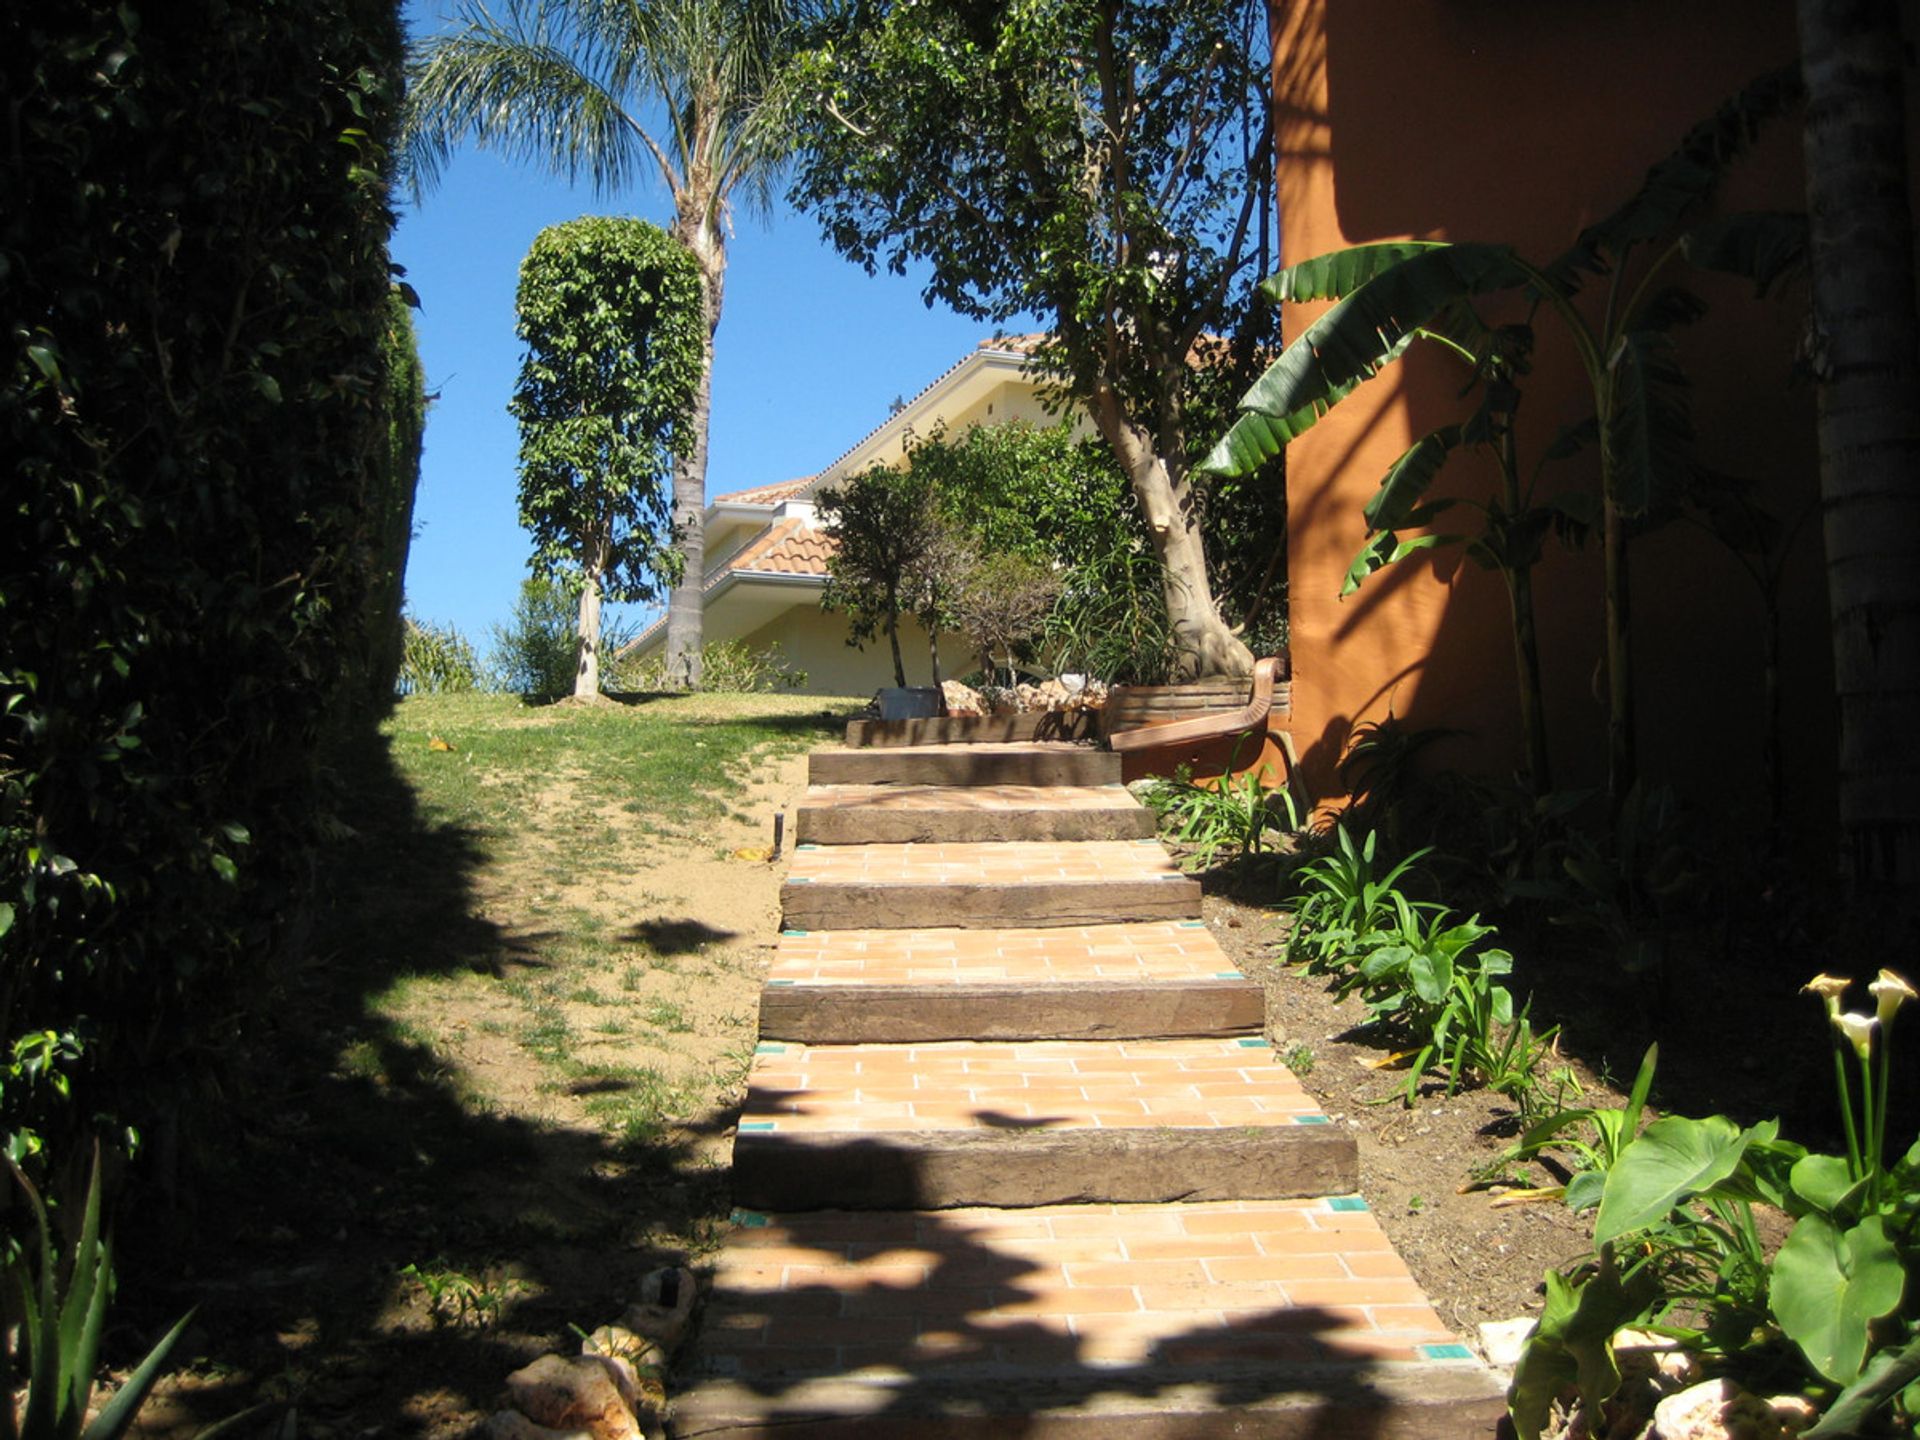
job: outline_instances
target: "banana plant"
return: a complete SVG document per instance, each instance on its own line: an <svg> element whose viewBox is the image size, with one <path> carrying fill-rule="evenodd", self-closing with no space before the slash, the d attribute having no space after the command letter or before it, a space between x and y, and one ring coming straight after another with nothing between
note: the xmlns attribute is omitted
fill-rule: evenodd
<svg viewBox="0 0 1920 1440"><path fill-rule="evenodd" d="M1747 276L1763 290L1796 265L1806 249L1803 216L1740 215L1683 228L1763 123L1798 98L1798 74L1785 69L1755 82L1688 134L1674 153L1651 169L1636 194L1551 262L1533 263L1506 245L1412 241L1355 246L1288 267L1261 287L1274 302L1333 300L1242 398L1240 415L1200 467L1219 476L1246 475L1306 430L1359 385L1422 343L1448 351L1468 365L1484 400L1470 420L1426 435L1393 464L1367 511L1369 539L1347 574L1348 589L1408 554L1463 538L1423 531L1456 501L1425 498L1442 466L1461 449L1491 449L1502 481L1496 497L1479 505L1485 524L1468 544L1477 559L1509 578L1530 766L1536 788L1547 778L1529 573L1549 526L1557 522L1570 533L1597 514L1604 546L1609 696L1609 791L1618 803L1636 779L1628 571L1629 540L1683 497L1694 473L1686 383L1671 332L1705 313L1701 301L1667 281L1676 261ZM1563 429L1542 458L1562 460L1591 444L1598 452L1598 495L1543 503L1521 482L1513 426L1518 382L1530 361L1534 320L1543 309L1559 321L1588 383L1592 412ZM1519 306L1523 319L1494 325L1480 308L1500 295ZM1606 281L1597 304L1580 292L1595 277Z"/></svg>

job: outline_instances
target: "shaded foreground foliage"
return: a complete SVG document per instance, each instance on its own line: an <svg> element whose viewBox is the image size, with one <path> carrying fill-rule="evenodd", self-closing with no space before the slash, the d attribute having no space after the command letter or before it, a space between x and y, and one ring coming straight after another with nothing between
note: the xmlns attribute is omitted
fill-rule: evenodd
<svg viewBox="0 0 1920 1440"><path fill-rule="evenodd" d="M180 0L74 4L9 8L0 19L0 76L13 105L14 142L0 158L0 303L8 336L0 415L10 474L0 517L0 1028L0 1128L15 1156L78 1159L73 1133L98 1124L144 1132L164 1172L172 1171L183 1119L245 1015L249 983L297 936L311 886L314 833L328 821L320 742L366 722L390 697L399 646L398 598L425 398L388 264L384 141L398 89L401 42L393 0Z"/></svg>

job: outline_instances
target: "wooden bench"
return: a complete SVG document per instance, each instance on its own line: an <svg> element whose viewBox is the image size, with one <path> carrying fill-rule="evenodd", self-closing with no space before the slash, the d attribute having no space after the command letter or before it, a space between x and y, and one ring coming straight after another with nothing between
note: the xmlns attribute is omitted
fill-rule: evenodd
<svg viewBox="0 0 1920 1440"><path fill-rule="evenodd" d="M1284 727L1270 723L1290 715L1291 672L1288 656L1261 658L1250 677L1215 677L1183 685L1115 688L1101 716L1107 747L1122 754L1126 780L1168 774L1184 764L1196 775L1263 772L1263 782L1276 787L1288 783L1293 773L1292 739Z"/></svg>

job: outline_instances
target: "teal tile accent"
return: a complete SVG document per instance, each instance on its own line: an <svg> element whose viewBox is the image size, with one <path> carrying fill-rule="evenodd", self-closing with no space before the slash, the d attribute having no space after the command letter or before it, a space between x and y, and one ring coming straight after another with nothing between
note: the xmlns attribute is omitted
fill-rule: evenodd
<svg viewBox="0 0 1920 1440"><path fill-rule="evenodd" d="M798 983L791 979L770 979L765 982L767 987L790 987Z"/></svg>
<svg viewBox="0 0 1920 1440"><path fill-rule="evenodd" d="M786 1053L787 1046L783 1043L769 1042L757 1043L755 1050L755 1054L781 1054Z"/></svg>
<svg viewBox="0 0 1920 1440"><path fill-rule="evenodd" d="M1215 972L1214 978L1236 980L1244 978L1243 973L1236 970L1228 970L1230 971Z"/></svg>
<svg viewBox="0 0 1920 1440"><path fill-rule="evenodd" d="M1239 1048L1258 1049L1265 1049L1270 1048L1270 1042L1263 1038L1242 1038L1237 1041Z"/></svg>
<svg viewBox="0 0 1920 1440"><path fill-rule="evenodd" d="M1328 1202L1329 1208L1336 1212L1364 1212L1370 1209L1363 1196L1355 1195L1329 1197Z"/></svg>
<svg viewBox="0 0 1920 1440"><path fill-rule="evenodd" d="M810 851L817 850L821 848L818 842L802 842L795 845L796 850Z"/></svg>
<svg viewBox="0 0 1920 1440"><path fill-rule="evenodd" d="M786 928L781 931L783 936L792 937L806 937L809 933L806 929Z"/></svg>
<svg viewBox="0 0 1920 1440"><path fill-rule="evenodd" d="M793 885L799 885L812 883L813 877L797 877L789 876L786 883Z"/></svg>
<svg viewBox="0 0 1920 1440"><path fill-rule="evenodd" d="M1294 1123L1306 1125L1323 1125L1332 1123L1331 1117L1321 1114L1302 1114L1294 1117Z"/></svg>
<svg viewBox="0 0 1920 1440"><path fill-rule="evenodd" d="M777 1122L771 1121L755 1121L751 1122L741 1122L737 1127L740 1132L770 1132L776 1129Z"/></svg>
<svg viewBox="0 0 1920 1440"><path fill-rule="evenodd" d="M769 1217L764 1214L736 1208L730 1215L730 1223L745 1228L763 1228L769 1225Z"/></svg>
<svg viewBox="0 0 1920 1440"><path fill-rule="evenodd" d="M1205 922L1201 920L1190 920L1178 922L1178 928L1206 928Z"/></svg>
<svg viewBox="0 0 1920 1440"><path fill-rule="evenodd" d="M1432 1360L1472 1360L1474 1356L1470 1348L1463 1344L1455 1343L1430 1343L1417 1346L1417 1351L1425 1358Z"/></svg>

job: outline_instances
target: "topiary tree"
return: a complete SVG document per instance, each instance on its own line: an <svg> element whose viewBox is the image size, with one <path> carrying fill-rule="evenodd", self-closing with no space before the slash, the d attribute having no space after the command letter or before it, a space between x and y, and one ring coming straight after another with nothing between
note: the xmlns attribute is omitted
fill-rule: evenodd
<svg viewBox="0 0 1920 1440"><path fill-rule="evenodd" d="M657 227L635 219L586 217L541 231L522 265L517 295L518 335L527 348L510 411L520 422L520 515L533 536L535 573L578 585L578 650L572 689L577 698L598 694L602 602L653 600L674 572L670 546L671 493L667 484L678 448L689 442L688 424L703 372L705 339L700 268L686 248Z"/></svg>
<svg viewBox="0 0 1920 1440"><path fill-rule="evenodd" d="M896 686L907 686L898 630L901 614L918 614L935 631L950 537L936 506L932 485L920 474L877 466L842 486L821 491L816 502L825 532L835 545L821 607L848 615L850 645L860 646L884 633L890 646ZM937 649L933 669L938 684Z"/></svg>

